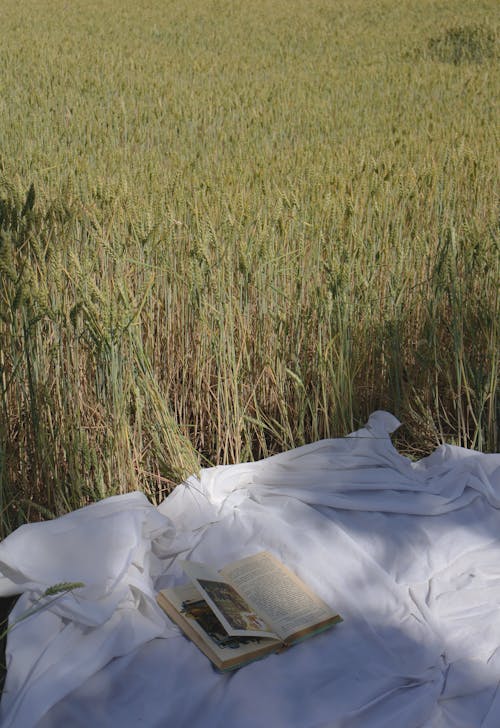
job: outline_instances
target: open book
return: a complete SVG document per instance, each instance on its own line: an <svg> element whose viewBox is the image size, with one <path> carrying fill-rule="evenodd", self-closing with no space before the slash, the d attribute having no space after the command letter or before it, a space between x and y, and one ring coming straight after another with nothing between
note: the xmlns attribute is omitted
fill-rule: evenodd
<svg viewBox="0 0 500 728"><path fill-rule="evenodd" d="M342 620L294 574L271 554L265 551L232 563L218 572L200 563L184 561L181 565L192 582L184 586L162 590L157 597L158 603L220 671L233 670L265 655L282 649L332 626Z"/></svg>

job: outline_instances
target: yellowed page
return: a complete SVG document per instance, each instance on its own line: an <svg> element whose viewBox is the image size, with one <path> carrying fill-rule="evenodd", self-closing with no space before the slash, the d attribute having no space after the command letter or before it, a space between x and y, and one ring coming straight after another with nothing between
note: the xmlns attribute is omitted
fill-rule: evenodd
<svg viewBox="0 0 500 728"><path fill-rule="evenodd" d="M268 552L260 552L254 556L248 557L225 567L220 574L227 579L252 607L256 611L270 624L277 635L283 640L310 631L330 620L335 620L336 614L321 600L295 575Z"/></svg>
<svg viewBox="0 0 500 728"><path fill-rule="evenodd" d="M208 604L224 628L228 635L236 637L265 637L276 639L276 635L259 615L254 612L251 607L234 588L228 581L222 579L219 573L203 563L188 561L179 561L180 564L185 572L190 578L194 587L199 591L200 595Z"/></svg>

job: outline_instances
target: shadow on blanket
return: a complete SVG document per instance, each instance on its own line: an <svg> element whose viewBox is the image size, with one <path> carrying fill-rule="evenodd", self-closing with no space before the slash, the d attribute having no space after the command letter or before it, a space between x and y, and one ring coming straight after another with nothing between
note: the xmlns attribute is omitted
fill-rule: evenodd
<svg viewBox="0 0 500 728"><path fill-rule="evenodd" d="M112 498L47 524L39 524L9 537L0 547L0 560L10 569L4 593L15 585L39 583L42 590L55 581L80 579L88 587L61 598L53 612L32 617L11 633L8 646L13 655L2 705L3 726L85 726L211 727L227 725L237 728L369 728L377 726L495 728L500 724L500 569L500 458L449 447L439 448L433 455L414 465L395 451L387 434L395 421L389 414L377 413L356 437L319 442L260 462L209 469L181 484L157 510L140 493ZM288 565L345 619L330 631L230 675L216 674L205 657L155 608L155 590L177 584L183 579L177 556L207 562L216 567L266 548ZM20 552L30 555L24 564L19 563ZM27 592L16 608L26 608Z"/></svg>
<svg viewBox="0 0 500 728"><path fill-rule="evenodd" d="M229 725L235 728L307 728L365 728L389 725L416 728L422 726L479 726L497 728L500 706L497 695L498 679L485 671L480 663L462 662L446 664L440 640L416 642L400 629L371 621L369 610L364 621L352 620L347 631L342 624L329 634L321 635L280 655L274 655L228 675L218 674L183 635L167 640L153 640L132 654L116 659L52 709L37 725L41 728L70 725L74 728L86 728L90 724L106 728L144 724L151 728L184 728ZM367 642L371 645L369 657L366 653Z"/></svg>

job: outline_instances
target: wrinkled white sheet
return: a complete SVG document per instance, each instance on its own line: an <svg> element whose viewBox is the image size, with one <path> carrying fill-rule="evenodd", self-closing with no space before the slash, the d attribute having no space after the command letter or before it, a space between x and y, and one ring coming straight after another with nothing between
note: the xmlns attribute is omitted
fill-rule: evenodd
<svg viewBox="0 0 500 728"><path fill-rule="evenodd" d="M139 493L113 497L53 521L21 527L0 545L0 596L23 592L10 619L19 617L47 587L62 581L83 581L86 586L55 601L51 608L35 614L13 628L8 641L8 673L0 712L1 726L133 727L338 728L418 727L499 728L500 716L500 458L445 445L416 464L396 453L388 434L400 424L388 413L376 412L364 428L347 438L322 441L255 463L206 469L180 486L156 509ZM203 655L172 625L154 603L155 590L184 581L176 557L191 558L218 566L264 549L272 551L345 618L342 624L279 655L273 655L229 675L218 674Z"/></svg>

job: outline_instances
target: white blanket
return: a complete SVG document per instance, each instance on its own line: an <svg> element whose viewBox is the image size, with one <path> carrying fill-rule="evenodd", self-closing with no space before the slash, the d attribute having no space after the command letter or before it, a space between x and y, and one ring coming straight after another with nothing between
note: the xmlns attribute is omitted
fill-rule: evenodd
<svg viewBox="0 0 500 728"><path fill-rule="evenodd" d="M21 527L0 544L0 595L23 593L10 618L15 621L51 584L80 580L86 586L60 598L11 629L7 644L8 673L0 712L1 726L133 727L330 728L429 727L499 728L500 718L500 458L445 445L416 464L398 454L388 436L399 424L391 414L376 412L363 429L346 438L322 441L255 463L206 469L180 486L156 509L139 493L110 498L53 521ZM264 549L274 552L344 618L344 623L283 653L267 657L232 674L220 675L155 605L155 590L183 581L178 555L218 566Z"/></svg>

